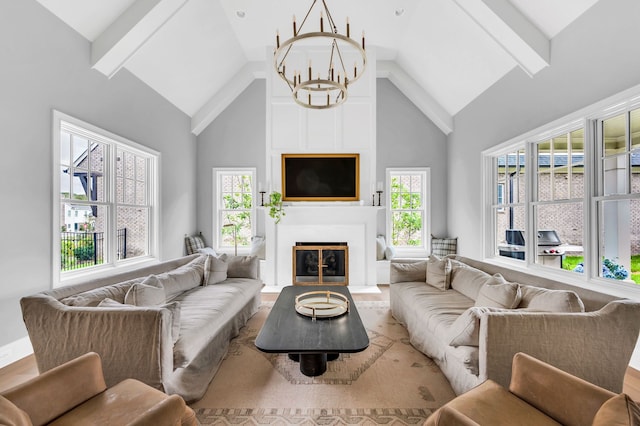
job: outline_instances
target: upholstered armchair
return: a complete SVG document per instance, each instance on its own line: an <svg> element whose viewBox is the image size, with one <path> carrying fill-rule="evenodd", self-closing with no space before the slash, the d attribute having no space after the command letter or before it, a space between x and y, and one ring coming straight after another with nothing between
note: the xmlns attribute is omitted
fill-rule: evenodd
<svg viewBox="0 0 640 426"><path fill-rule="evenodd" d="M508 390L489 379L467 392L457 397L435 412L427 420L424 426L447 425L489 425L493 426L517 424L523 426L562 425L573 426L588 425L599 426L630 425L640 425L640 408L625 394L616 394L574 376L523 353L516 353L513 359L510 385Z"/></svg>
<svg viewBox="0 0 640 426"><path fill-rule="evenodd" d="M86 425L90 424L127 425L198 425L195 414L178 395L169 396L160 391L134 379L127 379L110 388L106 386L103 375L101 359L97 353L88 353L50 370L27 382L2 393L0 397L0 424L21 426L32 425Z"/></svg>

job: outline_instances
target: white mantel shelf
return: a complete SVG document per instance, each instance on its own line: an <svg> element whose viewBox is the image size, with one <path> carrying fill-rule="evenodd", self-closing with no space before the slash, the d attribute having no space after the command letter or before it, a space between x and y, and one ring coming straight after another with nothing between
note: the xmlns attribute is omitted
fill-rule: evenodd
<svg viewBox="0 0 640 426"><path fill-rule="evenodd" d="M266 285L281 287L292 284L292 248L296 242L347 242L349 249L349 286L356 290L358 286L376 286L376 242L377 216L379 212L384 210L384 206L370 206L348 203L297 203L284 206L285 215L277 226L267 213L265 222L266 257L264 279Z"/></svg>

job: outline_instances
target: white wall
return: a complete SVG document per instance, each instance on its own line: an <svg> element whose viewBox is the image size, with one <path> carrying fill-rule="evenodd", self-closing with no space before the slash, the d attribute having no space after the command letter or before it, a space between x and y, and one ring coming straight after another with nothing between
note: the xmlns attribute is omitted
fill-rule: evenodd
<svg viewBox="0 0 640 426"><path fill-rule="evenodd" d="M377 106L376 121L376 176L384 176L387 167L432 167L432 233L445 235L447 228L446 156L447 152L446 136L423 114L387 79L377 79L376 86ZM197 163L198 167L198 187L197 228L209 239L212 234L212 168L230 166L257 167L258 181L266 182L265 170L266 166L266 89L265 80L261 79L255 81L221 114L198 137ZM257 233L263 235L264 218L259 212ZM378 233L385 233L384 224L378 223Z"/></svg>
<svg viewBox="0 0 640 426"><path fill-rule="evenodd" d="M160 238L161 256L165 259L181 256L184 251L183 235L195 231L195 137L190 134L190 119L124 69L110 80L90 68L90 43L33 0L0 2L0 125L2 152L0 159L1 234L0 247L0 349L26 336L19 305L20 297L50 288L53 264L51 248L52 230L52 134L52 109L58 110L161 152L161 208ZM20 211L20 221L15 220L15 211ZM0 358L8 358L6 348Z"/></svg>
<svg viewBox="0 0 640 426"><path fill-rule="evenodd" d="M481 155L482 151L640 83L640 26L636 23L640 13L640 3L636 0L608 0L597 3L551 41L551 66L530 78L518 69L514 69L454 117L454 131L448 138L448 215L449 233L459 236L459 252L466 256L482 258L482 225L481 220L482 202Z"/></svg>

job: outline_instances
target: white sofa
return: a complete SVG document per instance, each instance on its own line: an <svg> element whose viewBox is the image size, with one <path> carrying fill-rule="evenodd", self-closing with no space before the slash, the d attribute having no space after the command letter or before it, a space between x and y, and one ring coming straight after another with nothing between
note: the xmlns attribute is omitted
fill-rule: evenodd
<svg viewBox="0 0 640 426"><path fill-rule="evenodd" d="M128 378L134 378L170 394L178 394L189 402L201 398L228 350L229 342L257 310L260 303L262 283L259 278L258 258L247 256L230 256L225 260L206 255L196 254L102 279L93 279L81 284L51 290L23 298L21 304L24 319L34 351L38 367L41 373L90 351L96 352L101 356L107 387Z"/></svg>
<svg viewBox="0 0 640 426"><path fill-rule="evenodd" d="M393 316L407 327L412 345L433 359L447 377L456 393L461 394L490 378L506 388L510 382L512 358L518 352L523 352L606 389L618 393L622 391L623 379L640 331L640 303L584 289L491 264L458 256L441 259L391 261L390 303Z"/></svg>

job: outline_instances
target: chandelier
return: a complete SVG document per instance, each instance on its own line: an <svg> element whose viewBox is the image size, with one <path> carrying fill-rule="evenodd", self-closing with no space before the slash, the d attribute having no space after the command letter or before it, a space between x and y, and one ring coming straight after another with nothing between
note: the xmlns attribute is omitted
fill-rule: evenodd
<svg viewBox="0 0 640 426"><path fill-rule="evenodd" d="M350 23L347 17L345 35L340 34L325 1L321 0L319 20L319 31L302 31L318 0L314 0L299 27L297 27L295 15L293 17L293 37L281 43L279 30L276 34L276 49L274 53L274 63L277 74L289 85L294 100L297 104L307 108L316 109L323 109L335 107L345 102L347 98L349 86L363 74L366 66L365 39L363 30L361 44L353 40L350 36ZM327 57L321 64L317 63L318 59L314 56L314 64L310 59L307 66L301 63L291 66L291 63L299 59L305 47L321 47L328 44L329 48ZM353 69L346 64L354 60Z"/></svg>

